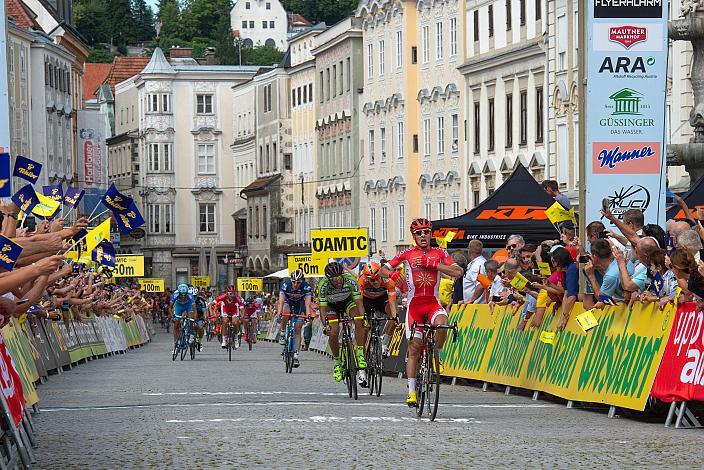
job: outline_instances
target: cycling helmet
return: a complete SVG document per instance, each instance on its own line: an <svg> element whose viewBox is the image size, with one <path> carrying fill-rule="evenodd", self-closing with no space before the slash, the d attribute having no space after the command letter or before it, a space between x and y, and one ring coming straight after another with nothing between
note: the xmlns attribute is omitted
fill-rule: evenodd
<svg viewBox="0 0 704 470"><path fill-rule="evenodd" d="M291 282L303 282L305 277L304 278L304 273L300 270L294 270L290 275Z"/></svg>
<svg viewBox="0 0 704 470"><path fill-rule="evenodd" d="M366 264L363 268L363 274L368 277L372 279L377 279L379 276L379 272L381 268L379 264L375 262L373 262Z"/></svg>
<svg viewBox="0 0 704 470"><path fill-rule="evenodd" d="M337 262L333 261L326 265L325 270L325 276L330 279L337 277L342 276L344 272L342 265Z"/></svg>
<svg viewBox="0 0 704 470"><path fill-rule="evenodd" d="M428 229L432 230L432 223L428 219L424 218L417 218L412 221L410 225L410 230L412 234L419 230Z"/></svg>
<svg viewBox="0 0 704 470"><path fill-rule="evenodd" d="M181 295L185 295L189 293L189 289L187 285L185 284L179 284L177 287L178 293Z"/></svg>
<svg viewBox="0 0 704 470"><path fill-rule="evenodd" d="M226 290L227 293L231 293L231 292L235 293L236 291L236 289L234 285L229 285Z"/></svg>

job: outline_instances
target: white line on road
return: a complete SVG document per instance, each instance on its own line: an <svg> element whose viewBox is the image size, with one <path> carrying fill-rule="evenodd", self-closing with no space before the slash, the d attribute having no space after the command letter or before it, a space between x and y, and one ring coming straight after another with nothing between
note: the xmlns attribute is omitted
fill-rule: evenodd
<svg viewBox="0 0 704 470"><path fill-rule="evenodd" d="M246 391L238 392L230 391L220 392L199 391L195 392L146 392L141 395L148 396L262 396L285 395L321 396L345 396L348 394L343 392L338 393L328 392L305 392L283 391Z"/></svg>
<svg viewBox="0 0 704 470"><path fill-rule="evenodd" d="M270 423L336 423L359 422L390 422L394 423L407 422L429 421L429 418L398 417L379 416L364 416L346 417L324 416L312 416L307 418L227 418L205 419L189 419L183 420L179 419L167 420L164 422L181 424L188 423L236 423L247 422ZM436 418L435 422L446 423L464 423L481 424L481 421L471 418Z"/></svg>

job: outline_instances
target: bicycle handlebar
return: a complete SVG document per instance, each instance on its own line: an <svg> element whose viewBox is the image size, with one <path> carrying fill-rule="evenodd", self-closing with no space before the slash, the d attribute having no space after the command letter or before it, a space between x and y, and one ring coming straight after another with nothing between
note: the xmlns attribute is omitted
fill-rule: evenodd
<svg viewBox="0 0 704 470"><path fill-rule="evenodd" d="M308 319L309 317L308 315L290 314L281 314L281 317L289 317L300 318L304 318Z"/></svg>
<svg viewBox="0 0 704 470"><path fill-rule="evenodd" d="M340 318L327 320L327 323L331 323L343 321L343 322L346 321L361 320L365 318L363 315L361 316L357 316L350 318L344 317L346 318Z"/></svg>
<svg viewBox="0 0 704 470"><path fill-rule="evenodd" d="M457 321L450 325L434 325L425 323L421 324L417 324L417 322L414 322L411 329L411 337L412 339L417 328L428 329L434 331L440 329L445 329L453 331L453 342L457 340L458 332Z"/></svg>

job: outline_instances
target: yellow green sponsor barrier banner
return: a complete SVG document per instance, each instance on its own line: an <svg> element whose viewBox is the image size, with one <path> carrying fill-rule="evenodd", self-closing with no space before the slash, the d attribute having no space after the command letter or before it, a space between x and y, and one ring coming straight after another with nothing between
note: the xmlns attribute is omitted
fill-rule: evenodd
<svg viewBox="0 0 704 470"><path fill-rule="evenodd" d="M17 325L17 321L13 318L0 332L6 344L8 351L14 363L21 380L25 399L28 407L38 403L39 398L35 388L34 383L39 380L39 375L31 353L29 342L23 331Z"/></svg>
<svg viewBox="0 0 704 470"><path fill-rule="evenodd" d="M449 338L443 350L444 375L472 379L545 392L570 400L599 403L638 410L644 409L668 339L676 307L669 304L663 311L654 303L632 305L619 305L591 311L599 324L585 332L575 319L585 309L578 303L571 313L567 327L562 332L555 329L562 311L547 311L540 328L530 328L530 321L523 332L518 330L520 315L505 307L497 307L491 312L488 305L465 305L453 308L450 313L450 323L457 322L459 329L458 340L453 343Z"/></svg>

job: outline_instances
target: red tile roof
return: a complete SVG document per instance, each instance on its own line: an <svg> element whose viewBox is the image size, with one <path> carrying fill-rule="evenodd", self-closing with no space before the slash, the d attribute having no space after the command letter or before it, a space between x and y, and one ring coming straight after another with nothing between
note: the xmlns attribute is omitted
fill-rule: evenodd
<svg viewBox="0 0 704 470"><path fill-rule="evenodd" d="M21 0L6 0L6 6L7 14L12 17L15 23L20 27L25 29L30 28L41 30L41 28L35 20L35 16L31 12L24 4Z"/></svg>
<svg viewBox="0 0 704 470"><path fill-rule="evenodd" d="M293 25L302 26L312 26L312 23L303 16L301 14L295 13L288 13L288 20L289 26L295 26Z"/></svg>
<svg viewBox="0 0 704 470"><path fill-rule="evenodd" d="M115 89L115 85L132 77L140 73L151 59L148 57L122 56L116 56L112 64L112 68L106 79L114 94Z"/></svg>
<svg viewBox="0 0 704 470"><path fill-rule="evenodd" d="M112 64L94 63L85 63L85 72L83 78L83 100L85 101L93 99L97 96L95 93L102 83L104 83L108 76L112 68Z"/></svg>
<svg viewBox="0 0 704 470"><path fill-rule="evenodd" d="M245 193L257 191L262 190L266 188L271 184L278 180L282 175L272 175L274 176L262 177L257 179L251 183L245 188L240 193Z"/></svg>

